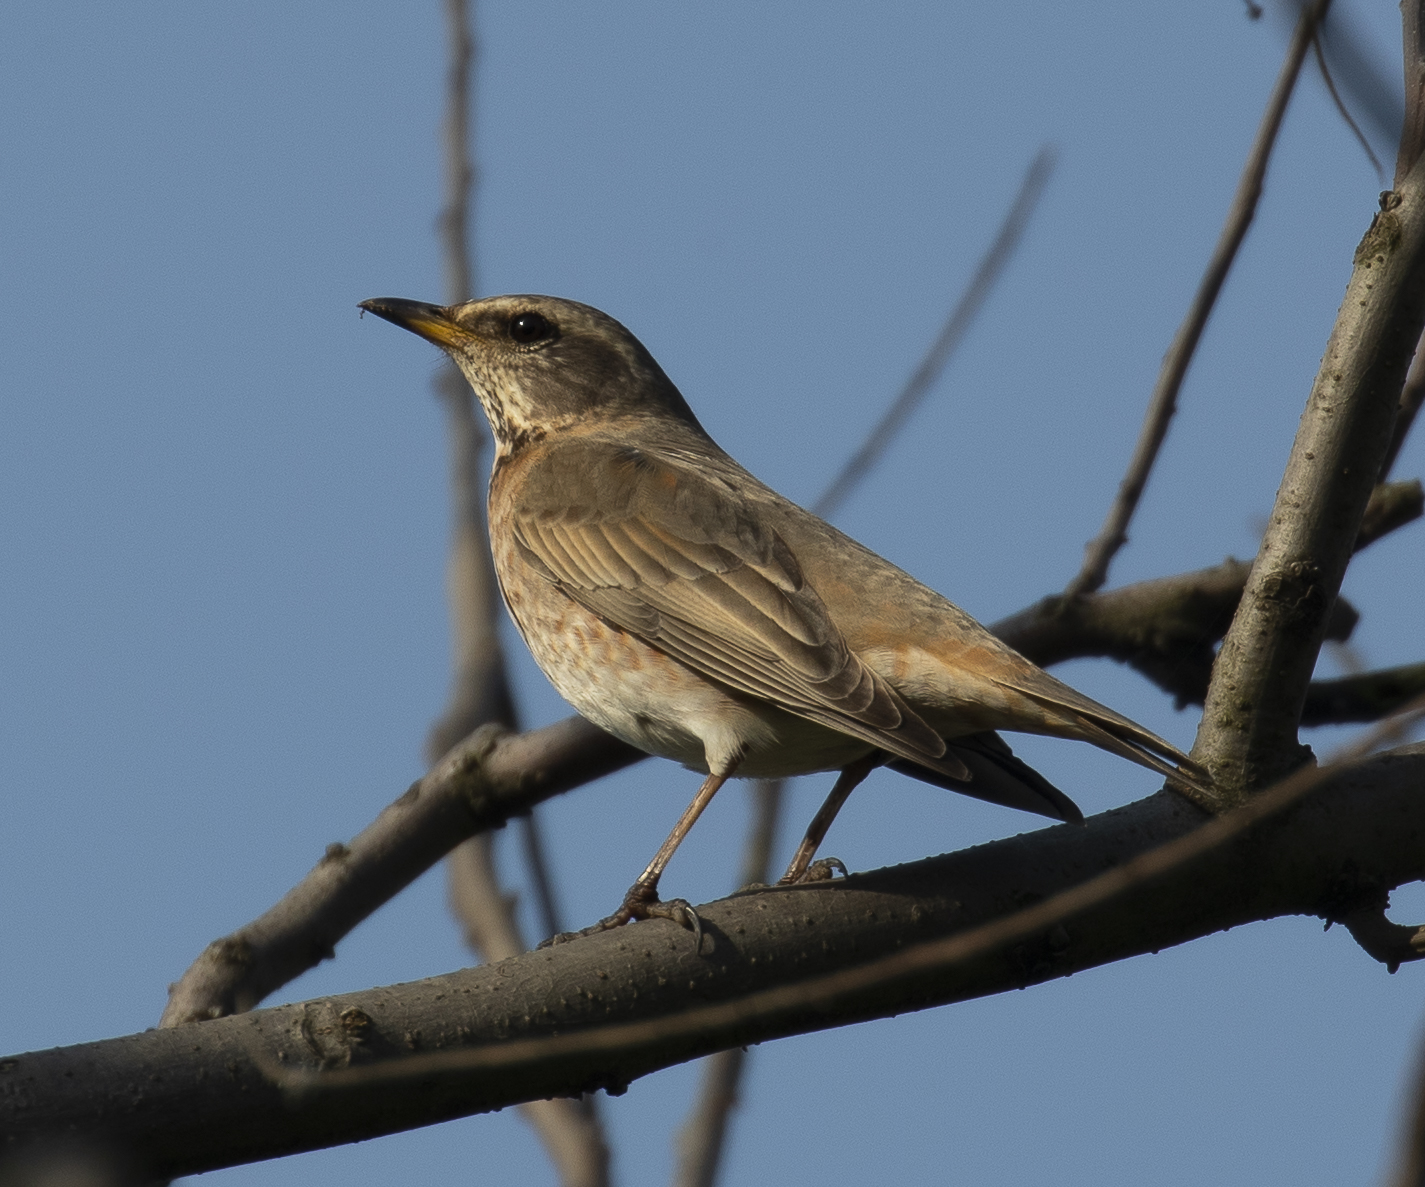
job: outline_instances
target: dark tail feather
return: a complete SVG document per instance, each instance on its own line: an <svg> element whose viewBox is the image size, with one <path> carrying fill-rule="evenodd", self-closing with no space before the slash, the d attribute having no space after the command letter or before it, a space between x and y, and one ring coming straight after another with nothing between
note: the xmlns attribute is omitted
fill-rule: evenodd
<svg viewBox="0 0 1425 1187"><path fill-rule="evenodd" d="M1083 814L1072 800L1014 754L998 733L987 732L948 739L948 754L959 758L974 776L968 781L956 779L904 759L894 758L886 764L890 769L935 785L990 802L1036 813L1071 823L1083 823Z"/></svg>

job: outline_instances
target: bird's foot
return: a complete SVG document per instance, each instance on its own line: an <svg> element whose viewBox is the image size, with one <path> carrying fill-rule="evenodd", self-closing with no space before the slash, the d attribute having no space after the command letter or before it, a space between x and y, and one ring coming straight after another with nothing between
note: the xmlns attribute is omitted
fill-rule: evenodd
<svg viewBox="0 0 1425 1187"><path fill-rule="evenodd" d="M841 859L834 857L826 857L813 862L803 870L799 871L793 866L779 881L777 885L801 885L832 880L834 873L839 872L843 878L849 876L849 871Z"/></svg>
<svg viewBox="0 0 1425 1187"><path fill-rule="evenodd" d="M701 920L687 900L676 899L665 902L658 898L656 884L635 883L628 892L620 908L609 916L582 930L558 934L540 944L540 949L578 938L614 929L631 922L653 918L667 918L692 931L696 948L700 948L702 935Z"/></svg>

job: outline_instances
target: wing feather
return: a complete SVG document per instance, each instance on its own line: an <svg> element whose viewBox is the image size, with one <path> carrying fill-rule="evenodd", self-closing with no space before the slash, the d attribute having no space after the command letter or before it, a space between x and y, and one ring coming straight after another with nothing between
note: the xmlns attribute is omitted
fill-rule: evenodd
<svg viewBox="0 0 1425 1187"><path fill-rule="evenodd" d="M956 778L969 778L967 767L901 697L853 653L786 544L735 492L713 484L671 458L586 441L579 447L586 456L566 459L592 478L593 502L570 507L553 481L527 480L510 520L518 545L534 567L580 604L713 680Z"/></svg>

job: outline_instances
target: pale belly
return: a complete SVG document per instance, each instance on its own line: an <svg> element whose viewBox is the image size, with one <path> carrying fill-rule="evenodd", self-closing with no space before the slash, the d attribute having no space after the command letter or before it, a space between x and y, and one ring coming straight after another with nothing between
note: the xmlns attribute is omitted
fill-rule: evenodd
<svg viewBox="0 0 1425 1187"><path fill-rule="evenodd" d="M739 777L773 778L839 769L873 750L868 743L785 712L765 702L735 694L594 615L537 577L534 582L520 582L514 596L502 578L507 605L534 658L559 693L587 719L639 749L673 760L699 772L732 770Z"/></svg>

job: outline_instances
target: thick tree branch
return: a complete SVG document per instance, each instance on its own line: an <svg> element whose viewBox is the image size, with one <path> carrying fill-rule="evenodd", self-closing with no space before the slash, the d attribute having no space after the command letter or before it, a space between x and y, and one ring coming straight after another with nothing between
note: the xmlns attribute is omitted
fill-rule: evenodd
<svg viewBox="0 0 1425 1187"><path fill-rule="evenodd" d="M447 858L452 911L465 927L467 942L491 965L520 955L529 949L516 922L514 897L501 888L493 853L493 835L484 832L456 847ZM609 1181L610 1152L593 1096L528 1101L520 1106L522 1116L534 1128L565 1187L606 1187Z"/></svg>
<svg viewBox="0 0 1425 1187"><path fill-rule="evenodd" d="M1416 166L1396 190L1382 196L1382 207L1356 252L1354 270L1303 415L1276 502L1240 606L1218 656L1193 756L1211 770L1229 803L1250 789L1265 786L1307 757L1295 734L1320 644L1390 440L1406 372L1425 321L1425 166Z"/></svg>
<svg viewBox="0 0 1425 1187"><path fill-rule="evenodd" d="M1193 301L1165 355L1129 466L1098 535L1086 546L1083 567L1065 589L1065 596L1071 598L1098 590L1105 582L1113 556L1127 541L1127 530L1175 413L1178 394L1213 307L1257 210L1271 153L1302 65L1331 0L1317 0L1303 7L1288 50L1250 150L1223 227Z"/></svg>
<svg viewBox="0 0 1425 1187"><path fill-rule="evenodd" d="M13 1147L81 1123L99 1138L121 1142L155 1174L187 1173L363 1138L510 1104L602 1086L616 1090L638 1075L714 1050L1022 987L1260 919L1301 912L1337 919L1378 903L1382 891L1425 874L1425 747L1412 745L1334 777L1307 801L1135 889L1084 909L1066 923L950 966L750 1019L733 1007L697 1033L629 1043L610 1030L706 1010L867 962L999 919L1138 858L1202 826L1198 809L1165 792L1094 818L1085 829L1053 828L939 858L822 885L741 896L699 908L706 937L700 956L676 926L656 921L431 980L0 1061L0 1127ZM288 1099L268 1075L270 1069L359 1067L395 1055L481 1048L484 1066L421 1075ZM528 1037L589 1032L582 1054L530 1059Z"/></svg>

